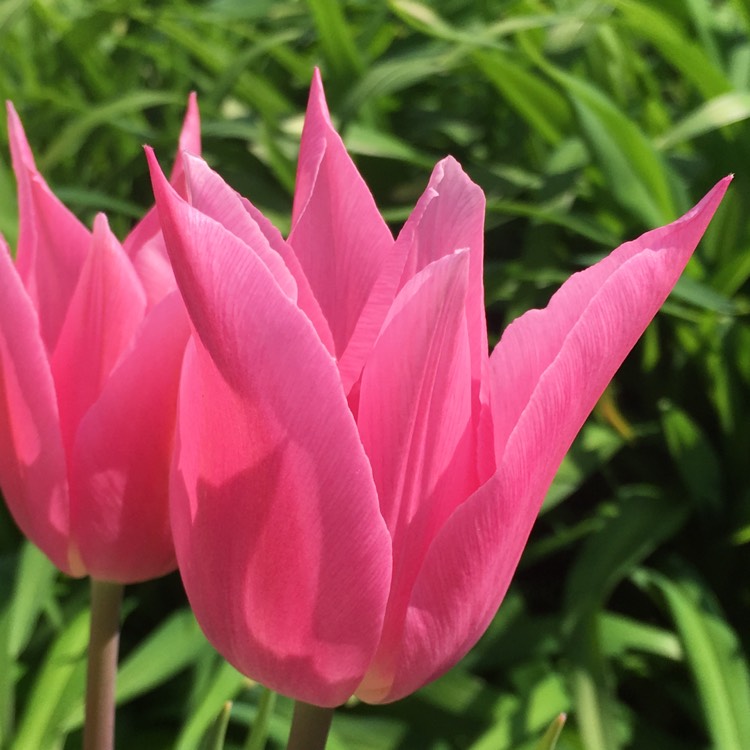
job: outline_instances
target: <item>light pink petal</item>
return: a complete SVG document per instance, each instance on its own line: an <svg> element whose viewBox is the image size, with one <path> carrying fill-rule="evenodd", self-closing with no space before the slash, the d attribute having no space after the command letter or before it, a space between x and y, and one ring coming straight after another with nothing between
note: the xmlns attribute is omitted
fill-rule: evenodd
<svg viewBox="0 0 750 750"><path fill-rule="evenodd" d="M543 427L545 452L553 449L552 436L560 426L563 448L553 450L552 455L567 451L568 438L572 438L614 373L666 298L694 250L728 186L731 177L720 181L696 207L672 224L648 232L637 239L623 244L595 266L572 276L552 298L546 309L529 311L509 326L491 356L492 409L495 432L495 453L499 467L513 434L533 427L537 403L543 403L560 389L567 371L581 379L572 403L561 402L562 411L548 416Z"/></svg>
<svg viewBox="0 0 750 750"><path fill-rule="evenodd" d="M270 245L266 237L245 207L236 191L229 187L217 173L210 169L203 159L185 153L182 159L189 192L189 202L197 211L214 220L254 250L269 270L284 293L293 301L297 302L297 284L282 258Z"/></svg>
<svg viewBox="0 0 750 750"><path fill-rule="evenodd" d="M384 629L376 660L379 671L398 668L390 662L397 654L403 620L415 580L431 543L446 519L478 486L474 427L471 407L472 381L465 311L470 265L469 252L464 250L432 262L408 282L395 301L362 375L358 422L366 452L370 458L383 514L393 538L393 579Z"/></svg>
<svg viewBox="0 0 750 750"><path fill-rule="evenodd" d="M297 303L301 310L308 316L326 349L335 356L334 343L330 329L307 279L300 263L289 244L285 241L279 231L250 201L241 196L240 199L244 208L264 235L268 243L282 258L295 279L297 286Z"/></svg>
<svg viewBox="0 0 750 750"><path fill-rule="evenodd" d="M90 233L54 195L37 170L19 118L9 101L7 107L9 135L13 167L18 184L19 220L19 237L16 258L16 267L39 317L41 334L48 352L54 351L64 317L90 244Z"/></svg>
<svg viewBox="0 0 750 750"><path fill-rule="evenodd" d="M191 605L208 638L241 671L290 696L320 705L336 705L347 699L361 679L377 645L390 581L390 538L381 516L371 472L334 363L309 321L282 290L260 258L233 235L180 199L152 161L154 190L175 273L198 336L187 350L180 395L179 452L175 469L171 507L177 557Z"/></svg>
<svg viewBox="0 0 750 750"><path fill-rule="evenodd" d="M487 340L484 307L483 272L483 242L485 207L485 199L481 188L472 182L455 159L447 157L435 166L426 190L399 235L396 244L404 244L408 249L400 287L429 263L459 249L470 249L469 287L467 302L469 328L476 340L472 342L472 350L477 349L486 357L487 351ZM473 353L472 362L480 360L479 355Z"/></svg>
<svg viewBox="0 0 750 750"><path fill-rule="evenodd" d="M216 220L248 245L252 247L272 273L283 290L309 318L329 352L333 353L333 343L329 327L315 298L299 261L291 248L283 239L280 233L257 208L227 185L219 175L210 169L202 159L184 153L185 171L188 178L189 201L196 209Z"/></svg>
<svg viewBox="0 0 750 750"><path fill-rule="evenodd" d="M184 180L184 170L183 161L179 156L185 152L199 157L202 152L200 117L197 101L197 95L194 91L189 96L187 108L179 139L177 153L170 178L170 182L181 196L186 197L187 191Z"/></svg>
<svg viewBox="0 0 750 750"><path fill-rule="evenodd" d="M57 346L52 357L52 370L57 394L63 440L67 455L71 455L76 431L79 423L86 411L98 398L104 384L131 341L145 314L146 302L144 292L129 260L109 228L105 217L101 214L95 218L94 231L89 253L64 321Z"/></svg>
<svg viewBox="0 0 750 750"><path fill-rule="evenodd" d="M506 591L546 491L567 449L603 390L674 285L725 192L729 179L720 182L695 209L673 224L650 232L620 247L600 263L568 279L544 310L529 312L510 325L491 357L492 410L498 421L497 474L457 510L441 530L429 552L415 584L395 661L399 670L395 677L376 665L357 694L371 702L394 701L436 677L460 659L484 631ZM503 419L515 420L510 429Z"/></svg>
<svg viewBox="0 0 750 750"><path fill-rule="evenodd" d="M153 206L133 228L123 242L123 247L133 263L145 289L150 309L175 288L174 278L160 229L157 209ZM196 95L193 91L189 96L187 107L179 139L179 143L170 180L172 184L183 197L187 195L181 155L183 150L199 156L201 152L200 118Z"/></svg>
<svg viewBox="0 0 750 750"><path fill-rule="evenodd" d="M185 171L188 177L188 191L190 203L201 212L213 218L255 250L291 299L295 300L300 308L309 317L325 346L333 354L333 345L330 329L311 290L300 264L291 248L283 239L280 233L257 208L227 185L219 175L210 169L204 161L184 153Z"/></svg>
<svg viewBox="0 0 750 750"><path fill-rule="evenodd" d="M150 310L170 293L176 290L176 283L164 240L158 222L158 215L154 206L144 218L148 218L152 216L155 222L155 233L138 247L137 251L131 258L133 267L143 287L147 302L147 309Z"/></svg>
<svg viewBox="0 0 750 750"><path fill-rule="evenodd" d="M477 462L481 476L486 479L494 472L495 466L491 448L491 417L489 409L488 376L488 348L484 301L483 274L483 244L485 200L482 190L470 180L454 158L448 156L436 165L426 189L398 236L394 256L405 256L400 288L430 262L464 248L469 250L469 284L466 299L466 324L471 355L472 408L479 436Z"/></svg>
<svg viewBox="0 0 750 750"><path fill-rule="evenodd" d="M346 351L386 257L393 250L393 239L375 204L372 196L346 151L343 143L331 124L319 74L316 70L312 84L302 137L295 193L292 228L289 242L298 258L332 333L337 358L343 363L346 358ZM347 392L358 377L362 362L350 362L342 372L342 379Z"/></svg>
<svg viewBox="0 0 750 750"><path fill-rule="evenodd" d="M81 421L74 447L71 483L71 519L72 533L89 574L99 579L129 583L146 580L165 574L176 567L169 520L168 501L169 475L175 427L178 387L184 348L190 332L187 315L178 293L174 292L151 311L144 322L134 346L106 383L100 396Z"/></svg>
<svg viewBox="0 0 750 750"><path fill-rule="evenodd" d="M24 533L45 552L57 567L71 575L82 575L84 571L69 561L68 548L69 524L67 470L60 432L55 392L45 348L40 335L37 315L12 263L5 240L0 237L0 487L13 516Z"/></svg>
<svg viewBox="0 0 750 750"><path fill-rule="evenodd" d="M368 703L386 703L402 698L444 673L464 656L487 628L506 592L526 542L532 522L522 500L504 495L504 481L496 474L466 502L458 508L441 530L430 549L413 589L400 640L392 643L393 652L389 658L374 662L364 682L357 690L357 696Z"/></svg>

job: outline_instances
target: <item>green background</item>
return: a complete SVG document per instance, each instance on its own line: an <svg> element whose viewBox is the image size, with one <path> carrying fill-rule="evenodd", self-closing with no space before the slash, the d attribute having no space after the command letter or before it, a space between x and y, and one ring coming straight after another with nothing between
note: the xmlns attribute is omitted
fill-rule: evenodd
<svg viewBox="0 0 750 750"><path fill-rule="evenodd" d="M486 290L491 341L519 312L543 304L566 277L628 239L682 214L725 174L735 171L736 179L683 279L613 382L567 458L547 499L510 592L484 639L452 673L401 702L382 707L353 705L336 713L329 748L531 750L559 711L570 714L557 748L564 750L750 749L750 681L746 657L750 627L750 284L750 47L749 0L479 1L444 0L427 5L407 0L158 2L59 0L5 0L0 6L0 95L15 102L39 164L54 190L88 224L103 209L121 238L152 201L141 144L151 143L164 162L173 154L188 91L198 91L207 161L287 231L299 135L312 67L320 65L334 119L394 232L409 213L437 159L452 153L487 194ZM21 538L5 509L0 510L0 749L37 750L80 747L88 593L86 582L63 578ZM226 747L248 749L248 728L255 722L262 692L223 663L196 628L176 574L126 590L118 728L120 748L196 748L226 701L233 700ZM0 230L15 243L16 200L4 126L0 126ZM271 712L268 747L283 747L291 708L279 697Z"/></svg>

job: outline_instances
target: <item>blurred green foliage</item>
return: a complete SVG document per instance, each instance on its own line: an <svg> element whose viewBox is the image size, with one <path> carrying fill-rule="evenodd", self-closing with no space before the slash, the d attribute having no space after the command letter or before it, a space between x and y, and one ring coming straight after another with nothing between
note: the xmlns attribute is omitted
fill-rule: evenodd
<svg viewBox="0 0 750 750"><path fill-rule="evenodd" d="M407 699L387 707L351 706L336 716L329 748L532 750L560 711L570 715L558 743L559 750L747 750L750 746L750 680L747 661L750 614L750 284L750 3L746 0L480 0L476 2L235 0L136 2L132 0L5 0L0 7L0 95L15 102L42 170L57 193L87 222L104 209L121 236L152 200L141 145L150 142L164 160L173 152L188 91L199 91L206 157L239 191L251 197L281 228L288 228L298 139L312 67L321 66L332 114L385 214L396 230L423 189L434 161L451 152L488 194L486 288L491 339L496 340L506 322L529 307L543 305L563 278L622 242L687 210L720 176L737 171L735 182L683 279L600 403L559 472L507 599L481 643L451 673ZM206 748L226 728L227 748L260 747L247 729L258 722L267 727L269 748L283 746L291 709L286 698L273 701L221 661L204 640L188 610L176 575L127 589L120 678L119 747ZM80 748L87 595L85 582L66 580L20 538L5 509L0 511L0 749L37 750ZM15 241L16 205L5 130L0 130L0 230Z"/></svg>

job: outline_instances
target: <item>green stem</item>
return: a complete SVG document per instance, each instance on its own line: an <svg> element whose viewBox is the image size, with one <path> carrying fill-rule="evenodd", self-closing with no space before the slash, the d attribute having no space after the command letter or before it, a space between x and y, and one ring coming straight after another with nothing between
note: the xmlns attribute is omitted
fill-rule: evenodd
<svg viewBox="0 0 750 750"><path fill-rule="evenodd" d="M244 750L261 750L265 749L268 734L270 721L273 713L276 700L276 693L264 687L263 686L262 691L258 704L257 714L251 730L248 736L247 743Z"/></svg>
<svg viewBox="0 0 750 750"><path fill-rule="evenodd" d="M91 578L91 615L88 657L86 700L86 710L83 746L84 750L112 750L114 746L115 692L119 641L120 615L123 587L119 584L96 580Z"/></svg>
<svg viewBox="0 0 750 750"><path fill-rule="evenodd" d="M295 705L290 734L286 750L324 750L333 716L334 708L324 708L297 701Z"/></svg>

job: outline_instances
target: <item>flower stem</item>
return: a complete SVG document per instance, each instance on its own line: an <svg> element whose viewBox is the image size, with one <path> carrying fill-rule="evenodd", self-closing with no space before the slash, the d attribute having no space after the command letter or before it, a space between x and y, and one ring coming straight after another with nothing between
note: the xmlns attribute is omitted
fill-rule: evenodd
<svg viewBox="0 0 750 750"><path fill-rule="evenodd" d="M324 750L333 716L334 708L324 708L297 701L295 705L290 734L286 750Z"/></svg>
<svg viewBox="0 0 750 750"><path fill-rule="evenodd" d="M119 641L120 613L123 588L121 584L96 580L91 578L91 615L88 657L85 722L83 750L112 750L114 746L115 692Z"/></svg>

